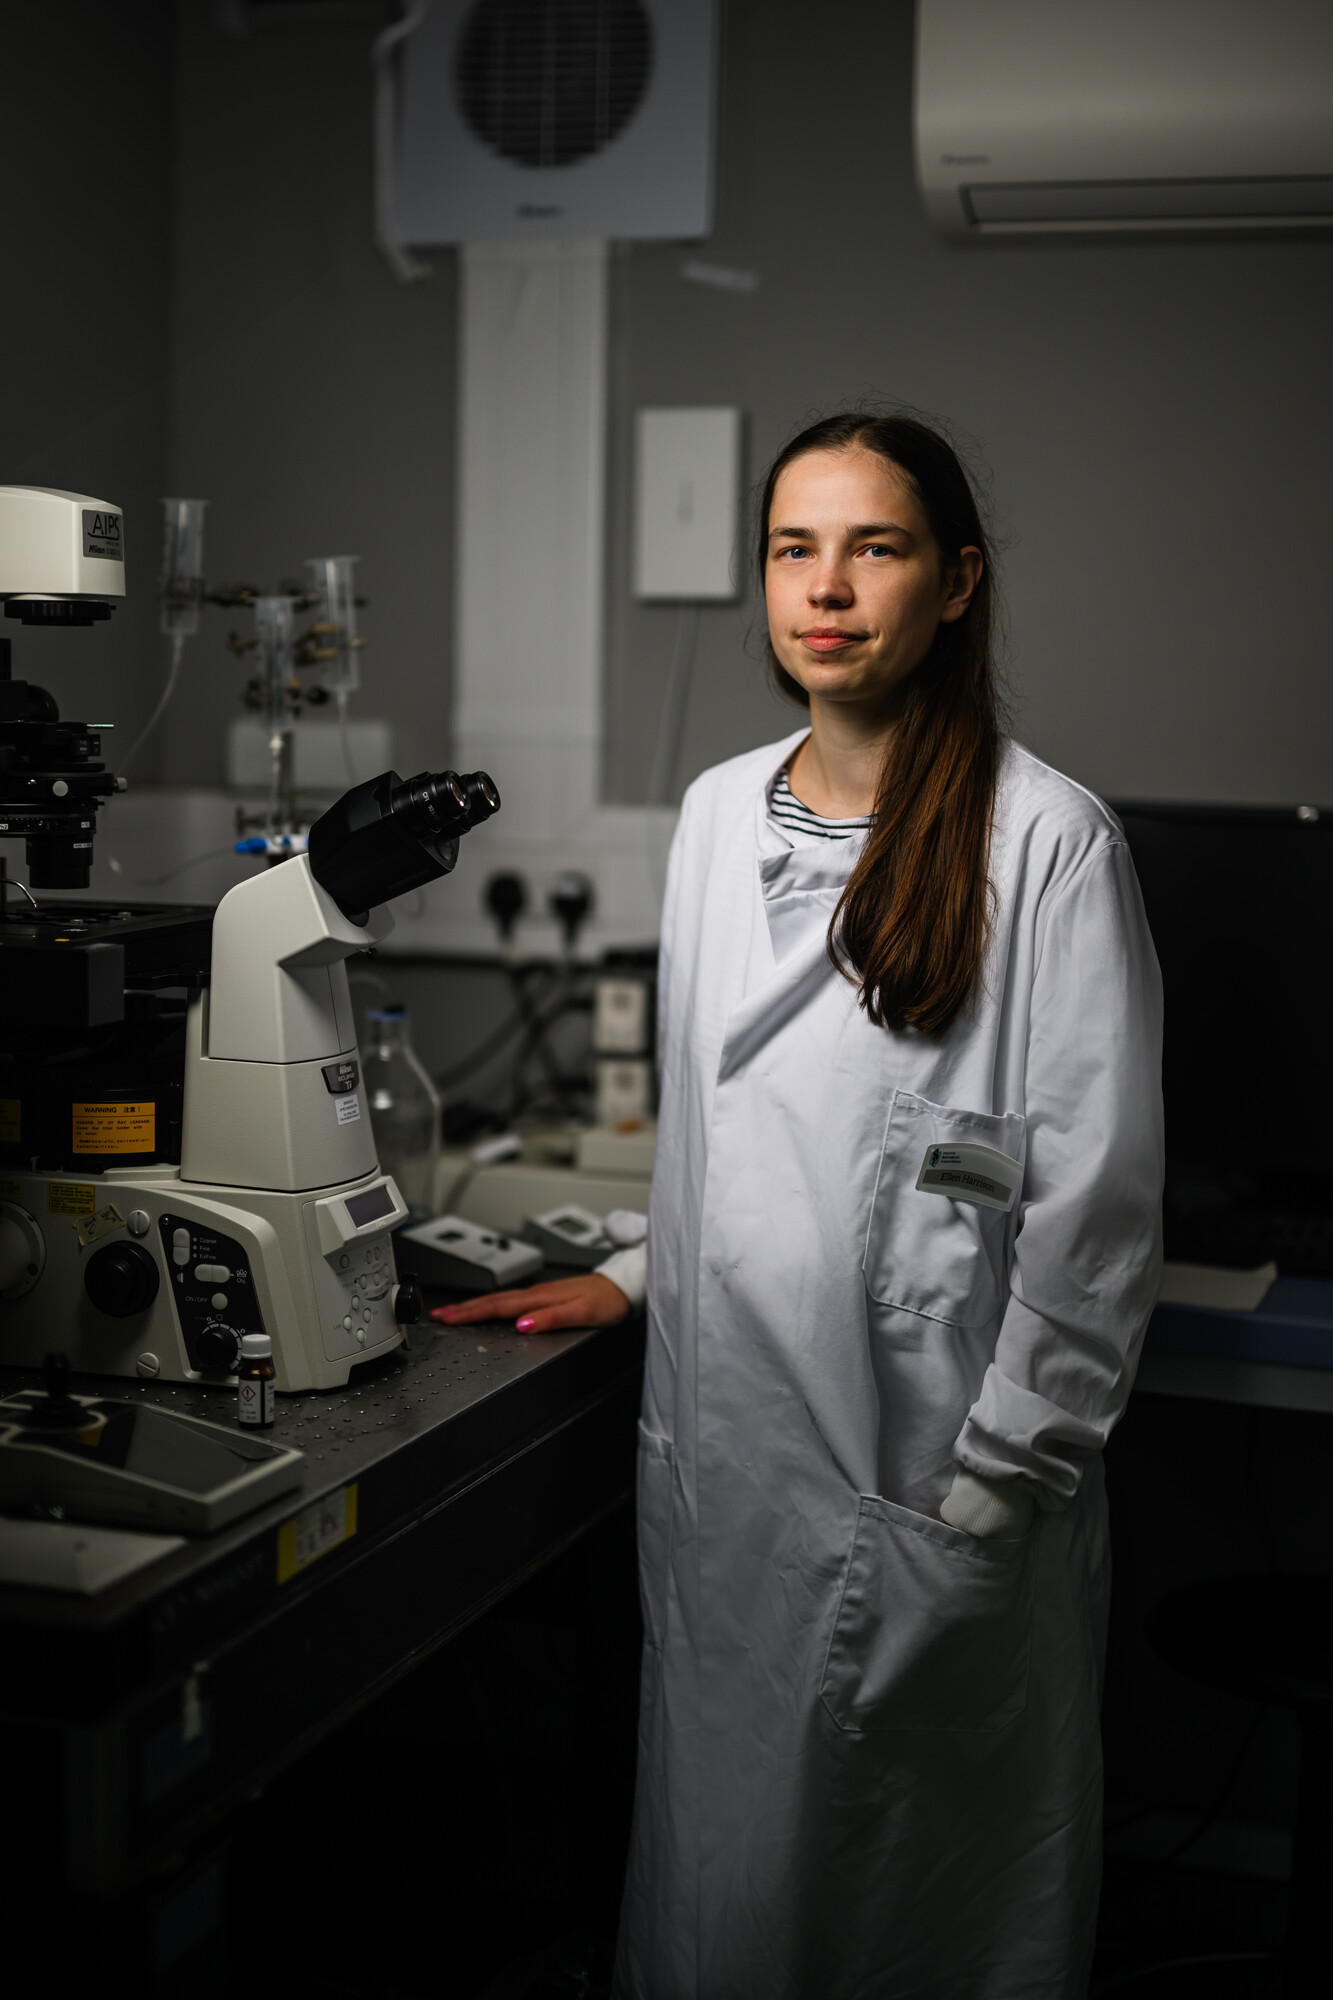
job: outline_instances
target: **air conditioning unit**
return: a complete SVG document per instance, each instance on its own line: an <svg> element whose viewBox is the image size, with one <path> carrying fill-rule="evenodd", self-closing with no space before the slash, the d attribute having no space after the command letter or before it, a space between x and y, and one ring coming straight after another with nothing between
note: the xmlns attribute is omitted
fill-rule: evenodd
<svg viewBox="0 0 1333 2000"><path fill-rule="evenodd" d="M394 219L399 241L418 244L534 238L698 238L711 230L716 0L437 0L403 47L401 128Z"/></svg>
<svg viewBox="0 0 1333 2000"><path fill-rule="evenodd" d="M937 228L953 240L1054 233L1328 228L1333 222L1333 2L1323 0L918 0L915 124L917 173L927 213Z"/></svg>

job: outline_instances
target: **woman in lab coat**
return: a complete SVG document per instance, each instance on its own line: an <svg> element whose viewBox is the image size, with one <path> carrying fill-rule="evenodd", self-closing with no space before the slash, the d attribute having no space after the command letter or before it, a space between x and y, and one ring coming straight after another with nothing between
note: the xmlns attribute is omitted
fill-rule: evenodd
<svg viewBox="0 0 1333 2000"><path fill-rule="evenodd" d="M639 1777L615 1991L648 2000L1075 2000L1086 1990L1098 1893L1101 1790L1098 1701L1109 1576L1100 1450L1125 1404L1159 1272L1160 980L1119 823L1098 800L999 734L991 669L992 584L986 542L966 477L946 442L916 421L848 415L818 423L785 447L764 488L759 556L775 676L809 712L808 728L709 771L688 789L670 863L662 929L659 1135L647 1248L648 1355L639 1454L639 1538L645 1631ZM593 1276L475 1301L444 1318L515 1317L524 1329L616 1322L643 1296L643 1252L626 1251Z"/></svg>

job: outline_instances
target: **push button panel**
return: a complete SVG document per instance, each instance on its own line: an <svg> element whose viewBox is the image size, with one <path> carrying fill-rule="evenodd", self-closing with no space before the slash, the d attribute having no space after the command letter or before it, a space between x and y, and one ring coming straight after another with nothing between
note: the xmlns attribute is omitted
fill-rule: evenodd
<svg viewBox="0 0 1333 2000"><path fill-rule="evenodd" d="M247 1332L265 1332L247 1252L241 1243L200 1223L165 1213L158 1222L171 1273L171 1289L191 1368L213 1377L224 1377L235 1373L240 1337Z"/></svg>
<svg viewBox="0 0 1333 2000"><path fill-rule="evenodd" d="M391 1239L387 1229L368 1239L346 1241L337 1248L319 1254L317 1224L312 1216L307 1226L326 1355L331 1360L361 1354L399 1337L393 1302L397 1277Z"/></svg>
<svg viewBox="0 0 1333 2000"><path fill-rule="evenodd" d="M341 1321L342 1329L362 1348L387 1338L396 1326L392 1310L391 1295L396 1278L393 1259L386 1238L380 1238L339 1253L331 1262L336 1270L344 1290L345 1310Z"/></svg>
<svg viewBox="0 0 1333 2000"><path fill-rule="evenodd" d="M362 1308L376 1304L387 1296L395 1280L394 1266L386 1238L382 1238L341 1252L331 1261L346 1292L349 1312L360 1314Z"/></svg>

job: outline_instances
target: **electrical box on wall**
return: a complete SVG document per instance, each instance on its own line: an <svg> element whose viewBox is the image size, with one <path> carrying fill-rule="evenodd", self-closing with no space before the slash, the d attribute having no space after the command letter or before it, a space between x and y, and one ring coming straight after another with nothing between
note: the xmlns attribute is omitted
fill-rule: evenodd
<svg viewBox="0 0 1333 2000"><path fill-rule="evenodd" d="M741 411L733 408L639 409L635 422L634 591L638 598L694 601L731 599L737 594L732 573L741 477Z"/></svg>
<svg viewBox="0 0 1333 2000"><path fill-rule="evenodd" d="M538 238L699 238L711 230L716 0L602 0L595 8L568 0L437 0L403 46L401 146L394 203L397 240L419 244Z"/></svg>

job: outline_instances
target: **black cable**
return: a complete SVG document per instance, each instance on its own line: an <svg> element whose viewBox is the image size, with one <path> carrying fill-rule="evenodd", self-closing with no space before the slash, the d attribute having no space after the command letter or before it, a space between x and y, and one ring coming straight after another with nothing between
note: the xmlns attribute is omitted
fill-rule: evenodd
<svg viewBox="0 0 1333 2000"><path fill-rule="evenodd" d="M1112 1976L1108 1981L1099 1981L1092 1990L1091 2000L1101 2000L1143 1979L1165 1972L1172 1972L1198 1966L1250 1963L1255 1964L1278 1964L1281 1956L1271 1952L1249 1952L1202 1953L1161 1960L1129 1968Z"/></svg>
<svg viewBox="0 0 1333 2000"><path fill-rule="evenodd" d="M537 1089L524 1086L523 1071L534 1055L541 1061L554 1105L561 1115L570 1116L578 1107L573 1101L587 1089L583 1078L566 1076L545 1044L545 1036L565 1012L585 1008L589 1003L588 996L573 990L583 969L571 965L559 969L554 1000L548 1002L544 1015L532 1009L526 1043L515 1058L511 1082L510 1117L514 1121L536 1102L542 1102Z"/></svg>
<svg viewBox="0 0 1333 2000"><path fill-rule="evenodd" d="M526 1016L521 1006L517 1006L466 1055L445 1069L436 1073L435 1082L442 1089L447 1089L469 1077L474 1071L490 1063L513 1035L522 1031L526 1024ZM510 975L515 980L521 976L516 968ZM549 968L535 968L547 973Z"/></svg>
<svg viewBox="0 0 1333 2000"><path fill-rule="evenodd" d="M1257 1704L1223 1780L1188 1834L1162 1854L1142 1857L1146 1864L1156 1867L1174 1864L1203 1837L1222 1809L1239 1779L1260 1728L1270 1711L1267 1706ZM1105 1838L1112 1839L1129 1827L1170 1808L1155 1801L1134 1809L1113 1824L1104 1827Z"/></svg>
<svg viewBox="0 0 1333 2000"><path fill-rule="evenodd" d="M512 1090L517 1097L522 1067L533 1055L539 1060L550 1084L556 1093L557 1102L561 1101L560 1072L553 1056L546 1046L545 1036L563 1011L563 1002L568 999L573 973L567 969L557 976L557 1003L544 1020L528 994L525 982L515 974L514 983L517 1003L528 1029L525 1048L516 1060ZM516 1108L510 1116L518 1116Z"/></svg>
<svg viewBox="0 0 1333 2000"><path fill-rule="evenodd" d="M1193 1830L1164 1854L1152 1858L1152 1866L1164 1866L1177 1862L1210 1828L1237 1782L1259 1730L1269 1713L1267 1706L1257 1706L1225 1777L1215 1794L1201 1813Z"/></svg>
<svg viewBox="0 0 1333 2000"><path fill-rule="evenodd" d="M484 1067L503 1049L507 1041L524 1027L523 1017L515 1010L465 1057L460 1059L448 1068L436 1073L435 1082L440 1089L447 1089L464 1080L477 1069Z"/></svg>
<svg viewBox="0 0 1333 2000"><path fill-rule="evenodd" d="M515 1035L526 1034L529 1044L544 1035L567 1006L584 1004L580 998L565 991L559 993L553 1005L550 1000L534 1005L519 983L534 971L566 988L572 975L561 969L543 966L514 970L511 976L523 998L509 1015L464 1057L435 1075L436 1086L446 1091L493 1062ZM530 1047L521 1050L514 1060L515 1075L528 1058ZM570 1079L560 1078L567 1086Z"/></svg>

